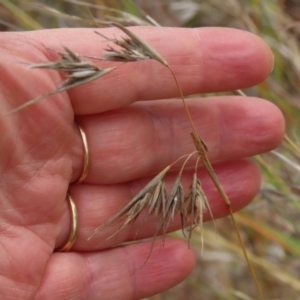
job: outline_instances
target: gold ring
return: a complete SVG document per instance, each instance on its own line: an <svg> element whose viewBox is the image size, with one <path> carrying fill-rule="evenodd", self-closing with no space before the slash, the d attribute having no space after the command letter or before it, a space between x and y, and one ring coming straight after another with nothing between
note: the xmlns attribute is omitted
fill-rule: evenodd
<svg viewBox="0 0 300 300"><path fill-rule="evenodd" d="M56 249L55 250L55 251L60 252L69 252L75 242L76 239L78 234L78 215L76 207L73 199L69 192L67 194L67 197L69 204L71 212L71 231L67 242L63 245Z"/></svg>
<svg viewBox="0 0 300 300"><path fill-rule="evenodd" d="M86 133L85 132L79 123L78 119L77 121L76 119L76 123L78 127L82 138L84 150L84 163L82 173L79 179L72 184L79 184L83 182L87 176L90 168L90 156L89 149L87 141Z"/></svg>

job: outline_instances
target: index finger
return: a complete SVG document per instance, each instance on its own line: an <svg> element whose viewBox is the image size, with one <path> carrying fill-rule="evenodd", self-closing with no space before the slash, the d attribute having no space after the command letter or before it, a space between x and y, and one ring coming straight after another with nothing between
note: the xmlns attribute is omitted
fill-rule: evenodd
<svg viewBox="0 0 300 300"><path fill-rule="evenodd" d="M234 29L222 28L197 28L193 29L181 28L131 27L132 31L148 43L164 57L174 71L185 95L201 93L227 91L249 87L259 83L267 77L273 67L273 57L270 49L260 38L250 33ZM101 112L122 107L136 101L161 99L179 96L178 90L170 72L166 67L153 60L127 63L108 75L97 80L69 91L75 114L88 114ZM46 47L61 50L62 45L69 47L72 51L85 55L100 56L108 42L94 33L94 29L59 29L27 33L36 39ZM101 29L101 33L109 37L122 36L126 35L116 28ZM118 64L111 62L99 62L100 66L106 67Z"/></svg>

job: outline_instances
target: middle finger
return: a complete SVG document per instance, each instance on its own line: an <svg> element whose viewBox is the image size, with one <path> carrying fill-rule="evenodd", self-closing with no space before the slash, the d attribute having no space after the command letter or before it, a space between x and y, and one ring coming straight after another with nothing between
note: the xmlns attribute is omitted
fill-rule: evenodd
<svg viewBox="0 0 300 300"><path fill-rule="evenodd" d="M183 155L196 151L190 135L191 127L181 102L177 100L164 100L162 101L151 101L135 104L125 108L90 116L82 116L80 122L86 132L91 155L91 169L85 182L96 184L109 184L125 182L156 173ZM188 105L197 130L208 146L211 161L229 160L247 157L270 150L279 144L284 132L284 122L280 112L275 106L268 102L260 99L240 97L217 97L212 98L189 100ZM82 168L78 156L74 161L76 177ZM192 157L190 164L195 163Z"/></svg>

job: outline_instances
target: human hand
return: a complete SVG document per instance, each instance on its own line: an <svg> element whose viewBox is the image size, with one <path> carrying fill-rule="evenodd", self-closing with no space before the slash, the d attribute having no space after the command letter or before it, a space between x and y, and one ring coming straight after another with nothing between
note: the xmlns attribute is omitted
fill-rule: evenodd
<svg viewBox="0 0 300 300"><path fill-rule="evenodd" d="M1 299L138 299L158 293L178 283L186 277L193 267L194 255L181 240L167 239L164 249L157 242L147 263L143 266L151 248L151 241L113 248L117 243L152 237L155 231L155 218L150 218L141 230L142 219L119 233L117 238L107 239L120 227L117 223L100 231L93 239L86 241L94 230L120 209L157 173L180 156L195 150L190 135L190 125L181 102L177 100L160 100L179 96L170 72L153 60L127 64L99 80L51 97L12 115L0 119L1 143L0 242L1 271L0 286ZM284 124L282 115L274 105L260 99L231 96L221 96L187 101L199 134L208 145L210 158L235 210L242 208L252 199L259 189L260 177L257 167L245 158L275 148L283 138ZM150 28L131 29L162 54L173 68L185 95L201 93L233 90L254 85L262 81L270 72L273 64L271 51L260 39L248 33L230 29L196 29ZM20 61L37 62L57 59L55 54L46 48L61 50L62 45L69 47L72 51L87 55L99 55L105 45L92 29L61 29L23 33L0 33L0 64L1 70L0 109L2 114L39 95L54 89L63 81L57 72L41 70L28 70ZM68 189L75 201L79 217L79 233L71 252L54 252L54 249L65 243L70 231L70 213L66 196ZM227 209L204 170L199 167L199 177L209 200L214 217L218 218L227 215ZM80 177L83 166L83 148L81 138L73 116L78 114L80 123L86 133L91 156L90 172L83 184L68 186ZM178 171L175 167L166 177L166 183L171 185ZM183 177L184 188L188 188L192 172L187 170ZM120 35L116 29L102 29L107 36ZM180 219L170 225L170 231L180 228Z"/></svg>

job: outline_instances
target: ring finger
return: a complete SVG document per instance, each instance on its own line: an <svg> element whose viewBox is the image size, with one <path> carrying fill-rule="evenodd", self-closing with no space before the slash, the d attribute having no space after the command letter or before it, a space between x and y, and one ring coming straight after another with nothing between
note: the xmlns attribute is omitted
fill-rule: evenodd
<svg viewBox="0 0 300 300"><path fill-rule="evenodd" d="M95 229L104 223L126 205L152 178L144 178L127 183L114 185L97 185L85 184L72 186L70 191L78 209L79 225L79 232L77 240L72 249L76 251L94 251L109 248L123 242L152 237L155 233L158 220L156 217L149 217L146 221L145 214L140 216L132 225L126 227L112 238L107 239L116 233L122 224L122 221L118 220L113 224L103 229L90 240L87 239L94 233ZM218 163L215 169L232 203L233 210L239 210L249 202L258 191L260 184L260 177L259 172L255 164L247 160L238 160L240 161ZM218 218L228 214L228 209L219 195L217 191L204 169L200 168L198 172L199 179L210 203L213 217ZM61 221L61 226L62 230L57 238L57 246L60 246L63 241L67 240L71 221L69 208L65 202L65 213ZM194 172L187 170L182 177L182 183L185 194L188 189ZM177 173L173 172L166 174L165 181L168 191L170 189L175 180ZM181 224L179 216L169 225L168 231L179 229ZM204 215L204 220L210 219L209 213Z"/></svg>

